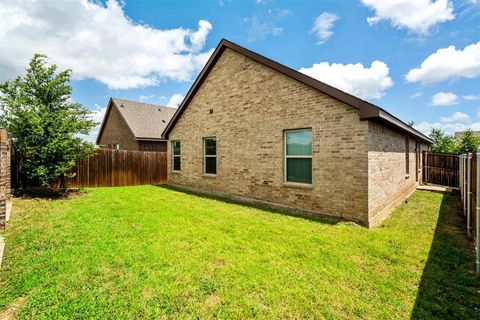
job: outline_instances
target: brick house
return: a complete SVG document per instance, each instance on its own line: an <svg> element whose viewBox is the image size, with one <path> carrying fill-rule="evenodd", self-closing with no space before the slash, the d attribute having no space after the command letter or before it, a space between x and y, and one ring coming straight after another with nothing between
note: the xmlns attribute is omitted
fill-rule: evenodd
<svg viewBox="0 0 480 320"><path fill-rule="evenodd" d="M330 86L226 40L222 40L209 60L163 133L164 138L170 140L168 151L168 181L171 185L201 192L226 196L239 200L289 208L313 215L327 215L355 221L370 227L385 219L395 207L412 194L421 180L421 151L429 149L430 139L379 107Z"/></svg>
<svg viewBox="0 0 480 320"><path fill-rule="evenodd" d="M105 116L102 122L96 142L97 144L107 148L124 150L147 151L166 151L167 143L162 137L162 133L177 109L158 105L136 102L123 99L111 98L109 101Z"/></svg>

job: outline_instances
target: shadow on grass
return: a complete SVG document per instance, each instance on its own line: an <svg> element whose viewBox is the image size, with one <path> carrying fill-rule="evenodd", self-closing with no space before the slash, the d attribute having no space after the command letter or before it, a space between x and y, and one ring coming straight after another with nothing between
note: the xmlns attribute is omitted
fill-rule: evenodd
<svg viewBox="0 0 480 320"><path fill-rule="evenodd" d="M78 188L72 189L71 188L66 190L58 188L33 187L31 188L27 188L23 189L21 188L13 189L12 192L13 196L17 198L30 198L34 199L35 198L51 200L62 200L74 198L82 195L87 193L86 191Z"/></svg>
<svg viewBox="0 0 480 320"><path fill-rule="evenodd" d="M480 319L480 281L475 274L475 253L473 243L466 239L465 224L459 201L457 197L445 195L442 200L441 206L434 235L427 262L422 275L411 319Z"/></svg>
<svg viewBox="0 0 480 320"><path fill-rule="evenodd" d="M191 195L202 198L218 200L227 203L235 204L240 205L246 207L258 209L269 212L275 214L279 214L323 223L327 224L332 225L342 222L346 223L350 223L353 225L357 225L353 222L344 220L343 219L319 214L310 214L295 210L287 208L282 208L274 207L274 205L270 206L268 204L258 203L251 203L244 201L233 199L225 196L215 195L192 191L187 189L172 186L168 185L154 185L157 187L166 189Z"/></svg>

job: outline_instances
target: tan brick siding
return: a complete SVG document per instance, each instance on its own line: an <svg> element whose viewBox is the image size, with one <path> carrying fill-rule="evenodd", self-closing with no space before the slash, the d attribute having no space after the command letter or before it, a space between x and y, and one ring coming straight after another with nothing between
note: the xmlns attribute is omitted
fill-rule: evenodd
<svg viewBox="0 0 480 320"><path fill-rule="evenodd" d="M169 183L197 188L206 191L215 192L266 201L355 220L366 223L368 219L367 143L368 121L360 121L357 110L227 48L169 135L169 140L181 140L182 173L171 173L171 145L168 146ZM295 188L284 184L284 148L283 133L285 129L313 128L313 183L311 189ZM217 177L207 177L203 175L202 138L212 136L217 137Z"/></svg>
<svg viewBox="0 0 480 320"><path fill-rule="evenodd" d="M369 220L374 224L384 219L394 207L392 205L398 198L400 202L416 187L421 179L421 150L427 150L428 146L424 143L420 143L420 149L417 154L416 147L417 140L410 136L408 145L409 149L409 174L406 173L406 136L397 131L378 123L373 122L369 122L368 157L368 186Z"/></svg>
<svg viewBox="0 0 480 320"><path fill-rule="evenodd" d="M107 116L103 131L99 141L99 144L107 148L113 144L119 144L121 150L139 150L138 144L133 134L124 120L122 116L115 105L112 105L108 116Z"/></svg>

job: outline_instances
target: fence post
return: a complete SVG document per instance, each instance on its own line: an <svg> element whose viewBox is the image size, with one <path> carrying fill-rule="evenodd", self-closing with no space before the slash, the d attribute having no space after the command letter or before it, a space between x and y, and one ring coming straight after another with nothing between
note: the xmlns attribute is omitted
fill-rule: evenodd
<svg viewBox="0 0 480 320"><path fill-rule="evenodd" d="M477 151L476 166L477 164L476 177L476 221L475 232L474 236L476 241L476 270L477 276L480 276L480 171L478 167L478 165L480 157L480 148L478 148Z"/></svg>
<svg viewBox="0 0 480 320"><path fill-rule="evenodd" d="M428 169L429 171L428 164L428 151L424 151L425 158L424 161L424 165L425 179L425 183L428 183L429 182L428 177Z"/></svg>
<svg viewBox="0 0 480 320"><path fill-rule="evenodd" d="M466 212L467 216L467 237L471 236L470 235L470 228L471 201L472 193L473 193L471 189L471 169L472 157L472 153L468 153L467 158L467 168L466 172L467 176L467 199L466 204L467 208Z"/></svg>
<svg viewBox="0 0 480 320"><path fill-rule="evenodd" d="M459 184L460 196L462 203L463 201L463 191L464 193L463 186L463 172L462 159L462 155L459 155Z"/></svg>
<svg viewBox="0 0 480 320"><path fill-rule="evenodd" d="M463 154L463 186L464 190L463 195L464 196L463 203L463 211L464 215L466 215L467 209L467 199L468 195L467 182L467 154Z"/></svg>

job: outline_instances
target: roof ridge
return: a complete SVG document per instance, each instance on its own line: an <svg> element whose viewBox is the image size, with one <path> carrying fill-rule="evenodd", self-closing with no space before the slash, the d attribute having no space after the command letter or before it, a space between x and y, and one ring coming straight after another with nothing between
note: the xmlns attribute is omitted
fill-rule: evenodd
<svg viewBox="0 0 480 320"><path fill-rule="evenodd" d="M273 60L225 39L222 39L205 65L191 87L169 123L162 134L164 138L168 137L169 132L190 102L196 92L203 82L226 48L228 48L293 79L313 88L359 110L360 115L360 119L368 119L381 121L385 122L394 127L429 143L433 143L431 139L382 108L371 103L318 80Z"/></svg>
<svg viewBox="0 0 480 320"><path fill-rule="evenodd" d="M177 109L176 107L172 107L164 105L152 103L137 101L128 99L112 97L110 98L115 101L116 100L121 100L136 103L138 104L149 105L165 108L173 109Z"/></svg>

